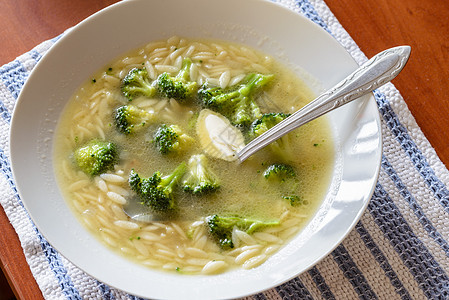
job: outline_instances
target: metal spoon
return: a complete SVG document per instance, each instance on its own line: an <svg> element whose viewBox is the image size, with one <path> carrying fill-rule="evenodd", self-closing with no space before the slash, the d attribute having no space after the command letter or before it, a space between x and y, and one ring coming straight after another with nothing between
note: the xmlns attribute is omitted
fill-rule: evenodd
<svg viewBox="0 0 449 300"><path fill-rule="evenodd" d="M234 159L242 162L259 150L291 131L313 120L322 115L354 100L366 94L390 81L398 75L405 65L408 60L411 49L409 46L401 46L386 50L376 55L331 89L324 93L308 104L260 136L253 140L236 153ZM132 219L143 222L163 221L168 219L166 215L156 213L146 206L141 204L139 200L131 198L123 208L125 213ZM235 137L224 135L222 142L227 142L232 143Z"/></svg>
<svg viewBox="0 0 449 300"><path fill-rule="evenodd" d="M250 142L235 154L235 159L241 163L253 154L289 132L315 119L324 114L350 102L370 92L387 83L396 77L404 67L410 55L411 46L400 46L391 48L377 54L365 63L339 83L296 112L261 135Z"/></svg>
<svg viewBox="0 0 449 300"><path fill-rule="evenodd" d="M123 211L132 219L136 221L144 222L163 221L168 219L163 216L156 213L148 207L142 204L137 197L130 197L127 202L123 207Z"/></svg>

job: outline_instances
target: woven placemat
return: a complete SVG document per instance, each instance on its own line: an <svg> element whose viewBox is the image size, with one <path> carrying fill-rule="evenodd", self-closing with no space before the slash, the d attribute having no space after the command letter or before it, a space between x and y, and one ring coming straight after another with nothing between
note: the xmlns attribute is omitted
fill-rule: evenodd
<svg viewBox="0 0 449 300"><path fill-rule="evenodd" d="M328 256L310 270L282 285L245 299L449 299L449 193L448 189L449 173L419 128L400 94L391 83L374 92L382 119L383 153L380 176L368 208L349 236ZM57 39L47 41L0 68L0 129L1 203L19 238L32 273L46 299L135 299L136 297L110 287L89 276L66 260L50 246L33 224L19 198L11 172L9 156L9 131L12 111L19 93L31 70ZM322 0L274 1L304 15L324 28L335 37L360 64L368 60Z"/></svg>

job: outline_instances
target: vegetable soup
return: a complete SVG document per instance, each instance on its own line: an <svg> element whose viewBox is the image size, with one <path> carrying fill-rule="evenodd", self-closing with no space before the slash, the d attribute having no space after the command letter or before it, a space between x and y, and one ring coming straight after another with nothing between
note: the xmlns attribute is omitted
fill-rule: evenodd
<svg viewBox="0 0 449 300"><path fill-rule="evenodd" d="M263 263L291 239L306 225L322 202L330 184L334 160L334 148L330 126L326 118L322 117L299 128L263 149L241 164L225 158L219 135L230 134L236 150L313 99L313 93L297 75L270 56L240 44L214 40L192 40L172 36L168 40L153 42L120 58L101 69L82 85L67 105L59 122L54 147L55 170L61 191L82 224L108 247L141 265L184 274L217 274L236 267L253 268ZM124 211L131 203L148 212L145 219L132 219ZM226 130L214 132L220 126Z"/></svg>

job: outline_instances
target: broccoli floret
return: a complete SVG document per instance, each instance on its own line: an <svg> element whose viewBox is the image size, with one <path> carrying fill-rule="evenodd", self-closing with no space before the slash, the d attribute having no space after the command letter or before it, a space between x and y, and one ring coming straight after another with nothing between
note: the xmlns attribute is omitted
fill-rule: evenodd
<svg viewBox="0 0 449 300"><path fill-rule="evenodd" d="M272 179L278 180L283 182L287 180L287 179L294 178L296 177L296 173L293 167L289 165L278 163L276 163L271 165L264 171L263 176L267 179L274 180Z"/></svg>
<svg viewBox="0 0 449 300"><path fill-rule="evenodd" d="M188 166L188 171L183 182L183 187L184 191L190 192L196 195L198 195L215 191L220 187L215 175L212 172L207 165L207 160L205 154L197 154L199 155L194 155L189 159Z"/></svg>
<svg viewBox="0 0 449 300"><path fill-rule="evenodd" d="M115 111L115 122L117 129L121 132L125 134L131 134L144 127L151 118L153 116L148 112L140 109L133 105L125 105L118 107Z"/></svg>
<svg viewBox="0 0 449 300"><path fill-rule="evenodd" d="M254 99L254 95L271 81L274 77L274 75L267 75L252 73L245 78L242 83L225 89L218 87L209 87L207 83L202 86L198 93L200 99L203 105L224 115L230 120L232 124L244 126L250 125L254 121L262 116L260 109Z"/></svg>
<svg viewBox="0 0 449 300"><path fill-rule="evenodd" d="M181 102L187 99L192 98L195 94L197 90L198 86L196 82L190 80L190 71L192 64L191 58L184 58L182 64L181 69L177 75L173 77L169 74L165 72L158 76L157 81L157 88L160 94L164 97L168 98L172 98Z"/></svg>
<svg viewBox="0 0 449 300"><path fill-rule="evenodd" d="M118 152L117 147L114 143L103 141L93 140L77 149L74 153L74 158L79 168L85 173L89 175L94 176L105 172L113 168L114 164L118 158Z"/></svg>
<svg viewBox="0 0 449 300"><path fill-rule="evenodd" d="M288 196L283 196L283 199L287 200L290 204L291 206L296 207L305 204L307 204L307 202L303 200L300 196L296 195L290 195Z"/></svg>
<svg viewBox="0 0 449 300"><path fill-rule="evenodd" d="M155 172L150 178L141 178L137 172L132 169L129 176L129 184L132 190L139 196L141 203L153 209L153 210L163 212L173 210L175 207L174 189L177 184L184 174L186 170L186 165L183 161L171 174L163 177L159 171Z"/></svg>
<svg viewBox="0 0 449 300"><path fill-rule="evenodd" d="M279 123L289 116L290 116L290 114L282 113L266 113L261 116L258 120L254 121L252 125L251 126L251 132L254 136L255 137L260 135Z"/></svg>
<svg viewBox="0 0 449 300"><path fill-rule="evenodd" d="M289 116L291 114L279 113L269 113L262 115L262 117L252 123L249 134L252 139L259 136ZM269 145L269 147L274 154L278 157L285 161L290 161L294 159L294 154L292 151L290 140L291 136L288 134L283 136L274 142Z"/></svg>
<svg viewBox="0 0 449 300"><path fill-rule="evenodd" d="M264 221L253 219L245 218L234 216L230 217L215 215L210 216L206 217L206 222L209 228L209 231L212 236L219 244L223 249L227 249L235 247L232 241L232 232L235 226L240 230L244 231L249 234L267 227L279 225L279 221Z"/></svg>
<svg viewBox="0 0 449 300"><path fill-rule="evenodd" d="M281 193L283 198L289 202L291 206L297 206L301 205L305 202L302 198L295 194L298 188L299 183L294 168L290 165L280 163L276 163L267 167L263 174L264 178L277 186Z"/></svg>
<svg viewBox="0 0 449 300"><path fill-rule="evenodd" d="M123 79L121 88L123 93L128 99L130 101L139 96L144 96L150 98L154 96L157 91L156 87L152 83L150 78L149 78L147 70L144 68L138 69L140 68L132 68L128 73Z"/></svg>
<svg viewBox="0 0 449 300"><path fill-rule="evenodd" d="M167 154L174 151L179 150L181 146L188 144L194 140L191 137L181 131L180 126L174 125L167 126L166 124L161 124L157 129L153 137L153 141L160 153Z"/></svg>

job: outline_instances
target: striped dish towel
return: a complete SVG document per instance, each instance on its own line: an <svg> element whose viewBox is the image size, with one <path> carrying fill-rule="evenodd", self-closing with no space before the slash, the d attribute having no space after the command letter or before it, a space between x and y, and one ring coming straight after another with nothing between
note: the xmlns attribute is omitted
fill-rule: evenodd
<svg viewBox="0 0 449 300"><path fill-rule="evenodd" d="M308 271L280 286L244 299L449 299L449 193L448 188L449 172L441 162L417 125L401 96L392 84L388 84L374 93L382 119L383 148L382 166L380 176L367 210L348 237L329 255ZM0 201L21 242L27 261L44 297L48 299L135 299L136 297L114 289L87 275L65 259L49 245L33 224L26 212L17 193L11 171L9 157L9 130L12 110L19 93L30 72L45 52L55 43L55 39L45 42L10 63L0 67L0 182L1 194ZM304 15L326 29L347 49L359 64L367 60L322 0L274 0L296 12Z"/></svg>

